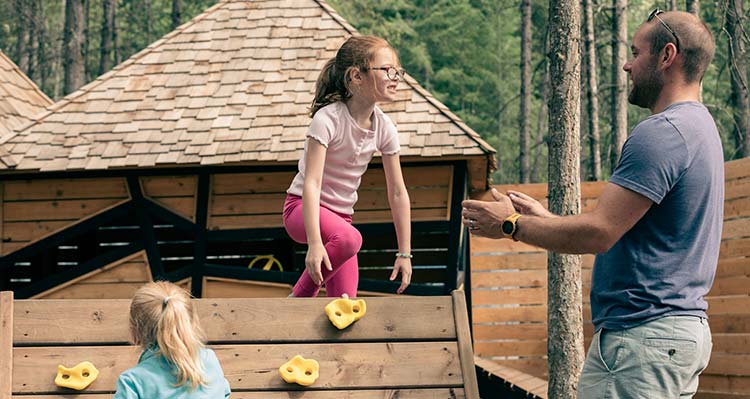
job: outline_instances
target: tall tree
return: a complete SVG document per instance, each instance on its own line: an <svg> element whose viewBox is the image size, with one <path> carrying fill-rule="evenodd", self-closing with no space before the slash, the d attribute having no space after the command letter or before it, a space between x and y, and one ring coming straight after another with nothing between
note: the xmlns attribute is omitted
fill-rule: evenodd
<svg viewBox="0 0 750 399"><path fill-rule="evenodd" d="M699 0L686 0L686 11L693 14L697 16L699 16L700 11L700 7Z"/></svg>
<svg viewBox="0 0 750 399"><path fill-rule="evenodd" d="M611 134L613 150L613 156L611 160L611 169L613 170L620 157L622 148L627 136L627 76L620 70L627 59L627 38L628 32L627 23L627 14L628 0L613 0L612 24L613 23L611 80L612 78L612 92L611 111L612 129Z"/></svg>
<svg viewBox="0 0 750 399"><path fill-rule="evenodd" d="M669 0L669 10L672 11L676 11L678 10L677 1L678 0Z"/></svg>
<svg viewBox="0 0 750 399"><path fill-rule="evenodd" d="M733 106L734 132L736 152L743 157L750 157L750 104L748 88L747 62L746 33L743 28L747 26L746 19L743 9L742 0L728 0L727 7L726 29L729 34L729 55L728 60L730 64L732 101Z"/></svg>
<svg viewBox="0 0 750 399"><path fill-rule="evenodd" d="M560 216L580 213L580 182L579 169L580 137L579 133L580 103L580 6L577 0L550 0L549 7L550 54L549 58L551 86L549 106L549 124L550 130L548 175L549 181L549 209ZM548 341L547 345L549 378L548 396L561 399L574 399L577 395L577 385L584 358L582 322L581 256L548 252Z"/></svg>
<svg viewBox="0 0 750 399"><path fill-rule="evenodd" d="M16 42L15 53L16 62L19 67L24 73L28 73L29 63L29 58L27 48L29 37L29 33L28 29L29 23L29 17L28 0L15 0L15 8L17 15L17 21L15 25Z"/></svg>
<svg viewBox="0 0 750 399"><path fill-rule="evenodd" d="M531 86L531 69L532 33L531 28L532 18L532 8L530 0L522 0L521 5L522 12L521 47L521 82L520 89L521 99L520 103L519 124L520 131L519 142L519 183L530 183L530 141L531 119L531 93L533 89Z"/></svg>
<svg viewBox="0 0 750 399"><path fill-rule="evenodd" d="M597 181L601 179L601 165L600 142L599 119L598 84L598 76L595 35L594 30L594 23L593 0L583 0L584 22L584 35L586 62L584 66L586 71L587 81L586 89L587 105L588 136L590 162L589 165L589 179Z"/></svg>
<svg viewBox="0 0 750 399"><path fill-rule="evenodd" d="M43 88L46 87L50 74L51 67L48 63L48 58L46 53L47 43L46 21L44 0L32 0L37 3L36 10L37 19L38 21L36 30L37 36L37 56L38 82L39 87Z"/></svg>
<svg viewBox="0 0 750 399"><path fill-rule="evenodd" d="M103 11L102 18L100 48L100 61L98 74L101 75L110 70L113 66L113 54L114 24L115 11L117 2L114 0L102 0Z"/></svg>
<svg viewBox="0 0 750 399"><path fill-rule="evenodd" d="M29 13L27 17L28 25L28 33L26 49L28 53L28 69L26 73L29 78L36 81L39 77L38 74L39 70L38 59L39 54L38 49L38 26L45 21L41 20L38 11L39 3L35 0L26 0L27 4L27 9Z"/></svg>
<svg viewBox="0 0 750 399"><path fill-rule="evenodd" d="M182 11L182 7L181 0L172 0L171 19L171 23L172 31L182 24L182 16L181 18Z"/></svg>
<svg viewBox="0 0 750 399"><path fill-rule="evenodd" d="M84 17L84 0L65 0L65 16L63 46L64 68L64 93L67 94L77 89L83 85L85 80L84 35L85 24Z"/></svg>

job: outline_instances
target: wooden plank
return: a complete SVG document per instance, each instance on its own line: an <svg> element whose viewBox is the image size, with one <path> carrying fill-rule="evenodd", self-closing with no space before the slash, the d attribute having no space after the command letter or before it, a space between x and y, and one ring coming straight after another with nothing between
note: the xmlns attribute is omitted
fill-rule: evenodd
<svg viewBox="0 0 750 399"><path fill-rule="evenodd" d="M484 237L471 236L471 251L473 256L477 255L480 253L508 253L531 252L536 252L545 251L541 248L530 245L519 241L515 241L508 239L492 239Z"/></svg>
<svg viewBox="0 0 750 399"><path fill-rule="evenodd" d="M499 364L492 361L475 356L475 364L486 372L491 374L504 381L512 386L516 386L522 389L528 393L542 399L547 399L547 381L524 373L519 371Z"/></svg>
<svg viewBox="0 0 750 399"><path fill-rule="evenodd" d="M151 198L152 201L161 206L193 222L195 221L196 201L195 197L160 197L156 198Z"/></svg>
<svg viewBox="0 0 750 399"><path fill-rule="evenodd" d="M732 258L719 259L716 276L719 277L741 276L750 275L750 257Z"/></svg>
<svg viewBox="0 0 750 399"><path fill-rule="evenodd" d="M750 237L750 218L737 218L739 219L725 220L723 224L722 240Z"/></svg>
<svg viewBox="0 0 750 399"><path fill-rule="evenodd" d="M212 197L209 209L211 217L231 215L250 215L274 213L280 218L286 196L286 193L272 193L270 194L249 194L227 195L217 195Z"/></svg>
<svg viewBox="0 0 750 399"><path fill-rule="evenodd" d="M716 353L712 355L709 365L703 374L735 376L750 376L750 354L732 354Z"/></svg>
<svg viewBox="0 0 750 399"><path fill-rule="evenodd" d="M7 238L5 234L5 227L6 223L5 223L3 215L4 202L4 182L0 182L0 256L5 255L5 251L4 244L6 242Z"/></svg>
<svg viewBox="0 0 750 399"><path fill-rule="evenodd" d="M288 296L292 291L292 286L287 284L242 280L213 277L204 277L203 290L203 298L283 298Z"/></svg>
<svg viewBox="0 0 750 399"><path fill-rule="evenodd" d="M13 357L13 345L14 301L13 299L14 295L12 291L4 291L0 293L0 399L11 399L12 391Z"/></svg>
<svg viewBox="0 0 750 399"><path fill-rule="evenodd" d="M720 392L700 391L693 397L696 399L748 399L748 396L744 394L726 393Z"/></svg>
<svg viewBox="0 0 750 399"><path fill-rule="evenodd" d="M750 332L750 311L744 309L744 313L738 314L722 314L718 315L712 314L710 316L710 325L712 332L721 333L746 333Z"/></svg>
<svg viewBox="0 0 750 399"><path fill-rule="evenodd" d="M218 174L211 175L211 191L212 195L233 194L281 193L285 193L297 172L287 172L242 173Z"/></svg>
<svg viewBox="0 0 750 399"><path fill-rule="evenodd" d="M715 278L712 288L708 295L714 296L723 295L741 295L750 293L750 275L735 275L737 276L723 277L719 277Z"/></svg>
<svg viewBox="0 0 750 399"><path fill-rule="evenodd" d="M390 222L393 220L391 215L390 210L378 210L376 211L366 210L355 211L353 218L354 223L367 223ZM436 208L432 209L411 209L412 221L435 221L450 220L446 214L446 208Z"/></svg>
<svg viewBox="0 0 750 399"><path fill-rule="evenodd" d="M122 199L129 198L125 178L87 178L85 179L59 179L27 180L7 181L4 185L4 196L7 201L22 201L76 199L94 199L113 198Z"/></svg>
<svg viewBox="0 0 750 399"><path fill-rule="evenodd" d="M462 376L459 364L459 350L456 342L395 342L343 343L335 342L330 344L212 345L231 387L238 390L281 390L289 388L276 371L279 366L298 354L319 361L321 373L314 386L321 387L350 389L354 388L371 389L429 387L461 387ZM14 352L13 391L17 393L66 392L53 384L58 364L73 365L84 360L91 361L100 371L99 377L86 390L97 393L113 391L118 375L138 362L139 348L129 346L67 347L30 347L16 348ZM466 396L474 399L478 399L478 395Z"/></svg>
<svg viewBox="0 0 750 399"><path fill-rule="evenodd" d="M725 170L725 180L730 180L748 176L750 175L750 159L744 158L727 162L724 164Z"/></svg>
<svg viewBox="0 0 750 399"><path fill-rule="evenodd" d="M520 288L497 290L472 290L472 302L475 304L516 304L523 305L546 304L547 296L547 287L537 287L533 288Z"/></svg>
<svg viewBox="0 0 750 399"><path fill-rule="evenodd" d="M5 241L22 242L32 241L36 239L53 233L77 222L77 219L66 219L68 220L44 221L14 222L7 222L3 223L4 229L4 233L3 237Z"/></svg>
<svg viewBox="0 0 750 399"><path fill-rule="evenodd" d="M547 271L543 269L538 269L534 270L513 271L493 272L478 272L472 274L472 289L483 288L518 287L542 287L547 285Z"/></svg>
<svg viewBox="0 0 750 399"><path fill-rule="evenodd" d="M89 283L107 283L130 282L139 282L144 283L152 280L147 261L144 259L134 259L134 260L122 263L113 268L91 276L84 282Z"/></svg>
<svg viewBox="0 0 750 399"><path fill-rule="evenodd" d="M750 176L745 176L732 180L727 180L725 186L725 201L735 199L737 198L750 196Z"/></svg>
<svg viewBox="0 0 750 399"><path fill-rule="evenodd" d="M699 384L699 391L719 392L730 393L737 395L745 395L750 396L750 377L734 376L712 375L703 373L700 377Z"/></svg>
<svg viewBox="0 0 750 399"><path fill-rule="evenodd" d="M546 340L509 340L497 342L477 342L474 347L477 356L485 357L508 356L545 356L547 353L547 344Z"/></svg>
<svg viewBox="0 0 750 399"><path fill-rule="evenodd" d="M750 354L750 332L728 334L724 333L712 332L713 349L713 353L721 353ZM709 320L709 324L712 324L712 320Z"/></svg>
<svg viewBox="0 0 750 399"><path fill-rule="evenodd" d="M472 349L472 339L469 327L468 310L463 290L456 290L452 292L454 317L458 344L458 352L463 380L463 385L467 398L480 399L474 364L474 357Z"/></svg>
<svg viewBox="0 0 750 399"><path fill-rule="evenodd" d="M548 375L547 368L547 358L542 358L528 357L530 358L510 359L505 359L501 358L489 359L494 362L507 367L518 370L524 373L530 374L535 377L542 379L547 379Z"/></svg>
<svg viewBox="0 0 750 399"><path fill-rule="evenodd" d="M368 315L346 330L340 331L331 325L323 311L324 306L331 300L324 298L255 299L251 301L240 299L196 299L196 307L209 342L280 342L376 340L454 339L456 335L452 309L451 298L446 296L424 297L401 297L395 298L389 297L367 298ZM82 344L94 342L127 343L130 337L128 330L129 300L16 300L15 307L16 321L14 327L15 344L65 343L70 344ZM65 323L60 322L60 314L65 314ZM98 331L95 336L90 335L92 330Z"/></svg>
<svg viewBox="0 0 750 399"><path fill-rule="evenodd" d="M446 188L441 187L435 188L427 187L429 188L416 188L408 190L408 192L412 209L431 208L445 208L447 213L447 207L450 201L450 191ZM358 200L354 208L355 212L369 210L390 210L386 189L380 190L359 190Z"/></svg>
<svg viewBox="0 0 750 399"><path fill-rule="evenodd" d="M193 197L196 195L197 183L197 176L149 176L140 178L144 196L154 199L164 197Z"/></svg>
<svg viewBox="0 0 750 399"><path fill-rule="evenodd" d="M443 187L448 188L452 180L453 172L453 166L449 165L439 165L435 166L415 166L403 167L402 171L405 183L410 193L413 188L422 187ZM379 169L370 169L363 175L360 189L364 190L376 187L387 187L383 170Z"/></svg>
<svg viewBox="0 0 750 399"><path fill-rule="evenodd" d="M515 322L533 322L546 323L547 317L547 305L534 305L528 306L486 307L486 305L481 307L475 306L478 305L475 301L473 311L473 317L472 319L474 323L489 323L496 322L500 323Z"/></svg>
<svg viewBox="0 0 750 399"><path fill-rule="evenodd" d="M726 201L725 200L724 209L724 219L730 219L744 217L750 217L750 196L748 196Z"/></svg>
<svg viewBox="0 0 750 399"><path fill-rule="evenodd" d="M750 252L750 238L744 238L742 239L738 239L722 241L720 247L720 251L719 258L746 257Z"/></svg>
<svg viewBox="0 0 750 399"><path fill-rule="evenodd" d="M105 199L84 199L62 200L44 200L29 202L6 202L4 205L5 221L39 221L62 220L81 219L101 212L125 201L120 198L107 198Z"/></svg>
<svg viewBox="0 0 750 399"><path fill-rule="evenodd" d="M473 328L474 338L475 342L506 339L526 339L530 340L537 339L547 339L547 325L542 323L525 323L523 324L490 324L484 325L474 324Z"/></svg>
<svg viewBox="0 0 750 399"><path fill-rule="evenodd" d="M709 305L708 312L709 318L719 315L726 314L750 314L750 296L746 295L734 295L730 296L705 297Z"/></svg>
<svg viewBox="0 0 750 399"><path fill-rule="evenodd" d="M501 269L527 270L530 269L542 269L546 270L547 266L547 251L539 251L535 252L513 253L498 255L471 255L471 267L472 271L496 270ZM472 253L474 249L472 240Z"/></svg>
<svg viewBox="0 0 750 399"><path fill-rule="evenodd" d="M464 389L458 388L433 388L431 389L398 389L376 390L345 390L305 391L304 394L298 390L284 391L242 392L232 391L231 399L299 399L302 395L306 399L421 399L465 399ZM110 399L112 394L86 394L82 395L72 394L70 395L34 395L24 396L25 399L60 399L64 398L87 399Z"/></svg>

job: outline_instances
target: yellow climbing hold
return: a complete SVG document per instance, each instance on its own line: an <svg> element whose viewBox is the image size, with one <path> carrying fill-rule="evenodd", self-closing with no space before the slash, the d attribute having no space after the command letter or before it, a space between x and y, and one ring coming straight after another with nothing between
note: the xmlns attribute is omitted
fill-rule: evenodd
<svg viewBox="0 0 750 399"><path fill-rule="evenodd" d="M299 355L297 355L279 368L280 376L288 383L296 383L303 386L308 386L313 384L319 377L319 365L317 361L312 359L306 359Z"/></svg>
<svg viewBox="0 0 750 399"><path fill-rule="evenodd" d="M325 311L332 324L339 329L343 329L347 327L364 316L366 312L366 304L364 300L360 299L354 300L346 298L340 298L332 301L325 307Z"/></svg>
<svg viewBox="0 0 750 399"><path fill-rule="evenodd" d="M69 388L77 390L82 390L89 386L98 376L99 372L93 364L88 361L84 361L71 368L67 368L62 365L58 365L58 372L54 382L57 386Z"/></svg>

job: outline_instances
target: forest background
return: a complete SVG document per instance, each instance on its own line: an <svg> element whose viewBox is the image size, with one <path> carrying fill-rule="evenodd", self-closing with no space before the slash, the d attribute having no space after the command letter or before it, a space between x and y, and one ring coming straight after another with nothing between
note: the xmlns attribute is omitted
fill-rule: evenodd
<svg viewBox="0 0 750 399"><path fill-rule="evenodd" d="M497 150L497 170L492 177L495 183L537 182L547 181L547 93L549 86L546 55L553 50L547 47L548 1L537 0L328 0L329 4L362 33L383 36L393 44L409 74L466 122ZM213 5L215 0L4 0L0 4L0 47L47 95L56 100L95 78ZM617 74L624 76L620 60L612 52L617 39L614 10L623 6L628 30L624 45L628 47L633 32L654 8L685 10L698 5L696 0L687 5L674 1L632 0L582 0L581 147L581 180L607 179L617 159L618 149L616 111ZM703 81L703 100L715 118L723 141L726 160L749 156L748 62L750 3L746 0L716 0L699 4L699 14L713 33L717 42L717 54ZM627 131L649 114L646 110L627 105ZM529 79L523 79L522 40L527 34ZM594 68L586 68L591 53L584 44L586 37L592 38ZM591 30L586 31L586 7L590 7ZM598 110L591 107L591 96L598 101ZM597 86L593 94L587 95L593 84ZM598 172L592 167L599 160ZM71 43L77 36L81 43Z"/></svg>

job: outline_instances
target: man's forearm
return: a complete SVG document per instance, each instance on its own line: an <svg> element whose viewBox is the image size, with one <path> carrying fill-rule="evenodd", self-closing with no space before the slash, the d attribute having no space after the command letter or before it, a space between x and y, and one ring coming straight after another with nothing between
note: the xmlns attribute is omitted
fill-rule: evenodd
<svg viewBox="0 0 750 399"><path fill-rule="evenodd" d="M580 254L605 252L614 243L608 237L607 232L596 224L594 219L588 214L582 214L562 217L558 216L547 217L523 216L517 221L517 231L514 237L520 241L558 253Z"/></svg>

